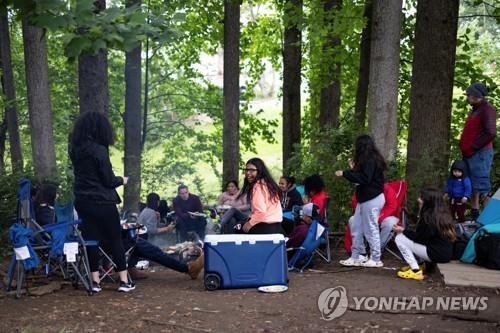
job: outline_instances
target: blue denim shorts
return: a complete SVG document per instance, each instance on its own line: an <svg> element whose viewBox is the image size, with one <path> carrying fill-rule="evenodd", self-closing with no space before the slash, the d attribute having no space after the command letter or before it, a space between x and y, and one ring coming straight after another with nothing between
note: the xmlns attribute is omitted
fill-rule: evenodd
<svg viewBox="0 0 500 333"><path fill-rule="evenodd" d="M493 159L493 149L489 148L485 148L477 152L469 158L464 158L468 168L468 175L470 178L472 185L472 192L482 194L487 193L491 191L490 172Z"/></svg>

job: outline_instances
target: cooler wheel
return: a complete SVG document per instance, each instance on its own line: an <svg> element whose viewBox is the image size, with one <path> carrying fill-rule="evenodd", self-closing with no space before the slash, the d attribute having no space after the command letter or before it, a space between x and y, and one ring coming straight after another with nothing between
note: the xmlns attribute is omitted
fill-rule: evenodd
<svg viewBox="0 0 500 333"><path fill-rule="evenodd" d="M205 288L210 291L212 291L218 289L219 289L221 281L220 277L216 274L210 273L205 276L204 281Z"/></svg>

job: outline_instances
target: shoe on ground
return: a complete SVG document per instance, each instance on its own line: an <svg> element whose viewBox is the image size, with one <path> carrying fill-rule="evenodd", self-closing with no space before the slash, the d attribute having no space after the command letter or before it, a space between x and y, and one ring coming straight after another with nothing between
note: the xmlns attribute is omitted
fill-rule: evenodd
<svg viewBox="0 0 500 333"><path fill-rule="evenodd" d="M102 291L102 289L99 283L94 281L92 283L91 289L93 293L98 293Z"/></svg>
<svg viewBox="0 0 500 333"><path fill-rule="evenodd" d="M406 271L401 271L397 272L397 276L404 279L411 279L415 280L420 281L424 279L423 271L421 270L415 272L411 269Z"/></svg>
<svg viewBox="0 0 500 333"><path fill-rule="evenodd" d="M361 266L369 268L378 268L383 267L383 262L381 261L375 261L370 258L370 259L365 262L362 263Z"/></svg>
<svg viewBox="0 0 500 333"><path fill-rule="evenodd" d="M398 271L404 272L412 269L411 268L410 266L409 266L404 266ZM419 269L423 271L427 270L426 269L426 267L425 263L423 263L419 265Z"/></svg>
<svg viewBox="0 0 500 333"><path fill-rule="evenodd" d="M190 279L197 279L199 274L204 267L204 257L203 252L197 259L188 263L188 270L187 274L192 278Z"/></svg>
<svg viewBox="0 0 500 333"><path fill-rule="evenodd" d="M146 279L149 277L148 274L145 273L141 271L135 267L129 267L128 270L128 272L132 280L137 280Z"/></svg>
<svg viewBox="0 0 500 333"><path fill-rule="evenodd" d="M350 257L351 258L349 258L345 260L340 260L339 263L344 266L351 267L357 267L362 265L363 263L364 262L359 259L354 259Z"/></svg>
<svg viewBox="0 0 500 333"><path fill-rule="evenodd" d="M131 291L135 289L135 284L131 282L128 282L120 281L120 284L118 290L120 292L127 292Z"/></svg>
<svg viewBox="0 0 500 333"><path fill-rule="evenodd" d="M363 263L369 260L369 257L365 255L359 255L358 260L362 262Z"/></svg>

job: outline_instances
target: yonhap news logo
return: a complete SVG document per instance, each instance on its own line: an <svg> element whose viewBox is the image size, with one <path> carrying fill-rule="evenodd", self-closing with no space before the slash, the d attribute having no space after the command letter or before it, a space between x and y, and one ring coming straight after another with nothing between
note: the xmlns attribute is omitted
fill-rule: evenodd
<svg viewBox="0 0 500 333"><path fill-rule="evenodd" d="M382 311L389 311L402 313L416 311L438 311L442 312L451 311L485 311L488 307L488 297L482 296L453 296L421 297L413 296L409 297L403 296L382 296L376 297L372 296L364 297L351 297L351 306L353 310ZM346 288L342 286L338 286L323 290L318 298L318 308L321 314L323 320L329 321L343 316L350 307Z"/></svg>

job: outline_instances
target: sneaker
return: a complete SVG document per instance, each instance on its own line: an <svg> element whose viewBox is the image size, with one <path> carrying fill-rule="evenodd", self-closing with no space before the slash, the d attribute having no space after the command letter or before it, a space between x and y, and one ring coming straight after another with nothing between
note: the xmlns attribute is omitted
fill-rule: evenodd
<svg viewBox="0 0 500 333"><path fill-rule="evenodd" d="M131 282L128 282L120 281L120 284L118 290L120 292L127 292L131 291L135 289L135 284Z"/></svg>
<svg viewBox="0 0 500 333"><path fill-rule="evenodd" d="M369 260L369 257L365 255L359 255L358 260L362 262L363 263Z"/></svg>
<svg viewBox="0 0 500 333"><path fill-rule="evenodd" d="M350 257L351 258L349 258L345 260L340 260L339 262L341 265L350 267L355 266L361 266L363 263L364 262L359 259L354 259Z"/></svg>
<svg viewBox="0 0 500 333"><path fill-rule="evenodd" d="M149 277L146 273L142 272L138 269L135 267L129 267L128 270L128 272L132 280L138 280L145 279Z"/></svg>
<svg viewBox="0 0 500 333"><path fill-rule="evenodd" d="M204 267L204 257L203 252L197 259L188 263L188 270L187 274L192 278L190 279L197 279L198 276L201 271Z"/></svg>
<svg viewBox="0 0 500 333"><path fill-rule="evenodd" d="M404 272L409 270L412 268L409 266L404 266L398 271ZM419 265L419 269L423 271L425 271L426 267L425 263L423 263Z"/></svg>
<svg viewBox="0 0 500 333"><path fill-rule="evenodd" d="M424 279L423 271L421 270L415 272L411 269L406 271L401 271L397 272L397 276L404 279L412 279L420 281Z"/></svg>
<svg viewBox="0 0 500 333"><path fill-rule="evenodd" d="M369 268L378 268L383 267L383 262L379 261L375 261L370 258L370 259L365 262L361 263L361 266Z"/></svg>
<svg viewBox="0 0 500 333"><path fill-rule="evenodd" d="M97 293L101 292L102 290L102 288L101 288L99 283L94 281L93 281L91 286L92 292Z"/></svg>

